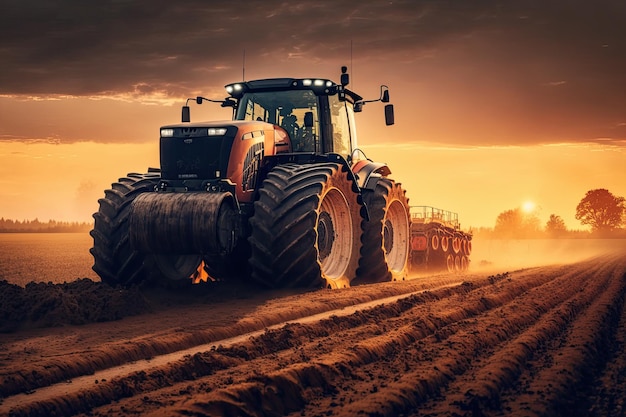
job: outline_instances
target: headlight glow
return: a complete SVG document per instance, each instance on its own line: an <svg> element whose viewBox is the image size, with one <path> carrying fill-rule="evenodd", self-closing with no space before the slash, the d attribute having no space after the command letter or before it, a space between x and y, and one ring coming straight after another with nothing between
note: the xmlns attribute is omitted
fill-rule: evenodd
<svg viewBox="0 0 626 417"><path fill-rule="evenodd" d="M226 134L227 130L227 128L208 128L208 136L222 136Z"/></svg>
<svg viewBox="0 0 626 417"><path fill-rule="evenodd" d="M173 137L174 135L174 129L161 129L160 131L161 137Z"/></svg>

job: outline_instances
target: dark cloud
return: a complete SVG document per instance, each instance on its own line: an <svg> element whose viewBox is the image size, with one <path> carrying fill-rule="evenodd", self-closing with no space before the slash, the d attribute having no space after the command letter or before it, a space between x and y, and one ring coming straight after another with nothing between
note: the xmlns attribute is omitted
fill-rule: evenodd
<svg viewBox="0 0 626 417"><path fill-rule="evenodd" d="M185 86L196 81L188 78L191 69L225 67L240 63L242 50L246 48L249 54L274 59L298 56L308 59L334 59L339 56L345 57L349 41L359 45L361 56L386 59L390 54L419 55L421 50L435 47L442 38L463 34L481 27L491 18L495 5L485 1L350 1L286 2L271 0L260 2L238 1L187 1L183 2L114 0L95 2L56 0L44 2L37 0L4 0L3 13L0 19L0 58L4 65L0 78L0 90L6 94L89 94L129 90L138 83L151 84L160 89L167 84Z"/></svg>
<svg viewBox="0 0 626 417"><path fill-rule="evenodd" d="M94 2L78 0L2 0L0 19L0 95L126 95L132 97L155 95L180 97L192 91L221 86L239 75L244 48L251 72L283 76L280 70L297 61L304 69L328 62L347 64L351 45L359 74L369 75L383 72L397 79L395 83L415 87L414 93L445 98L433 112L453 118L449 111L458 102L460 119L469 115L489 121L489 116L535 137L556 136L563 140L574 135L591 139L599 137L625 138L626 113L626 24L626 3L622 0L583 1L579 0L529 0L521 2L489 0L299 1L187 0L183 2L136 0L113 0ZM510 125L505 112L526 119L526 126ZM412 93L405 89L394 96L408 101ZM481 106L483 116L467 106Z"/></svg>

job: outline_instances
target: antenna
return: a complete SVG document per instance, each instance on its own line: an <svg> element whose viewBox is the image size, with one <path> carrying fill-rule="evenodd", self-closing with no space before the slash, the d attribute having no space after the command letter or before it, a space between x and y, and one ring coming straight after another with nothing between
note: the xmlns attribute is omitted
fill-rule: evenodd
<svg viewBox="0 0 626 417"><path fill-rule="evenodd" d="M354 87L354 78L353 59L353 41L351 38L350 43L350 70L352 78L353 84Z"/></svg>
<svg viewBox="0 0 626 417"><path fill-rule="evenodd" d="M245 58L246 60L245 47L243 50L242 71L242 81L246 82L245 81Z"/></svg>

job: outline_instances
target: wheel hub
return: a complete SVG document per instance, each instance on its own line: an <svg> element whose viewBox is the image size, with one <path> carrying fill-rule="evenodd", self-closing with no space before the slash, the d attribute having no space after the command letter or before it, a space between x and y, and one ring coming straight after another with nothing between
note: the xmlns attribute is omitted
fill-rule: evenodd
<svg viewBox="0 0 626 417"><path fill-rule="evenodd" d="M331 217L326 211L320 213L318 223L318 234L317 241L320 259L322 260L328 257L331 252L334 240L335 233Z"/></svg>
<svg viewBox="0 0 626 417"><path fill-rule="evenodd" d="M391 221L387 219L384 224L383 229L383 246L386 254L390 253L393 247L393 243L394 234L393 225Z"/></svg>

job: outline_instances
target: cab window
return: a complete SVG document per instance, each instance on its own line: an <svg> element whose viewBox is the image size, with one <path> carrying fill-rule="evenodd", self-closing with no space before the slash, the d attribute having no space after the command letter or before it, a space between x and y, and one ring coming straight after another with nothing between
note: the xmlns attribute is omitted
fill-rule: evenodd
<svg viewBox="0 0 626 417"><path fill-rule="evenodd" d="M287 131L291 140L293 152L321 152L319 140L318 99L311 90L289 90L288 91L247 93L241 98L239 107L236 116L236 120L253 120L267 122L281 127Z"/></svg>
<svg viewBox="0 0 626 417"><path fill-rule="evenodd" d="M356 136L353 107L351 102L345 101L340 101L337 95L328 96L329 100L332 128L332 134L333 152L346 156L351 154L352 144L356 142Z"/></svg>

